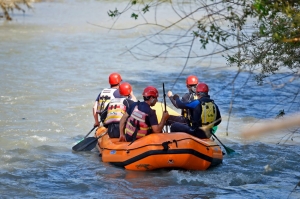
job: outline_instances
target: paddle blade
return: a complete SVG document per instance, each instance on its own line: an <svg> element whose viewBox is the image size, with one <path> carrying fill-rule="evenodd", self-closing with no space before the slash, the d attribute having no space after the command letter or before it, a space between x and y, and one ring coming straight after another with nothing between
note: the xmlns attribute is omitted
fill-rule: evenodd
<svg viewBox="0 0 300 199"><path fill-rule="evenodd" d="M91 151L96 146L98 138L92 137L88 137L72 147L72 150L75 151Z"/></svg>
<svg viewBox="0 0 300 199"><path fill-rule="evenodd" d="M235 152L234 150L230 148L225 146L218 138L215 134L212 134L213 136L214 137L218 140L221 145L225 148L226 152L228 155Z"/></svg>
<svg viewBox="0 0 300 199"><path fill-rule="evenodd" d="M212 129L212 133L215 134L218 128L218 126L214 126Z"/></svg>
<svg viewBox="0 0 300 199"><path fill-rule="evenodd" d="M234 150L230 148L223 145L223 146L225 149L227 154L231 154L235 152Z"/></svg>

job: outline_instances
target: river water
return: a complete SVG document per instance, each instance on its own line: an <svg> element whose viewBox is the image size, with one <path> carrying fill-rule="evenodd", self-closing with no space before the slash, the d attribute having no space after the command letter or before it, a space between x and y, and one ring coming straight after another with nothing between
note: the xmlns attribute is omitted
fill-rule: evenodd
<svg viewBox="0 0 300 199"><path fill-rule="evenodd" d="M300 198L300 187L296 185L300 182L300 145L299 134L291 134L291 129L252 140L246 140L241 137L240 130L242 126L256 123L265 118L274 118L281 109L288 113L299 111L299 97L294 97L294 92L298 91L300 83L297 79L282 89L274 89L268 84L258 87L253 79L253 73L241 72L232 85L236 72L235 68L226 68L225 61L220 58L201 62L189 63L181 76L177 79L185 63L185 59L157 59L149 61L137 60L126 51L126 47L131 46L143 32L152 32L144 26L142 30L110 31L91 25L91 23L111 26L112 22L107 16L106 12L120 4L124 6L126 2L75 0L65 1L48 1L34 4L35 9L22 14L15 11L11 22L0 21L0 82L1 86L0 105L0 198L158 198L166 197L177 198ZM120 72L123 78L132 84L136 97L140 100L143 88L148 85L156 85L162 97L162 81L167 90L172 89L173 93L183 94L186 88L184 82L187 75L194 74L210 86L210 94L219 106L221 110L223 121L218 130L217 135L226 146L234 149L236 153L224 156L223 164L206 171L161 170L146 172L128 171L102 162L96 151L77 153L71 151L72 146L89 132L93 126L92 107L95 99L100 91L108 86L107 79L110 72ZM279 84L289 80L285 73L273 77ZM129 19L122 22L124 27L133 23ZM146 50L155 51L156 47L148 45ZM233 99L233 108L230 115L230 104ZM234 87L235 98L231 96Z"/></svg>

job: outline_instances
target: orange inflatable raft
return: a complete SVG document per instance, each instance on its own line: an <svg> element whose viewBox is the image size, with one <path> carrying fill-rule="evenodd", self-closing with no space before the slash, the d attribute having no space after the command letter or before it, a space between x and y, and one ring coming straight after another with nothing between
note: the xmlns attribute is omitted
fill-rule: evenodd
<svg viewBox="0 0 300 199"><path fill-rule="evenodd" d="M136 140L132 143L128 142L119 142L117 138L109 138L108 134L106 134L98 140L98 143L97 147L102 155L102 161L131 170L138 170L143 171L164 168L192 170L204 170L222 163L223 153L219 145L218 145L213 141L209 139L200 139L183 132L172 133L161 133L151 134ZM104 127L99 127L96 132L96 136L103 134L107 129Z"/></svg>
<svg viewBox="0 0 300 199"><path fill-rule="evenodd" d="M139 170L141 171L165 168L192 170L204 170L222 163L223 157L223 153L219 145L210 139L200 139L183 132L161 133L151 134L136 140L132 143L128 142L119 142L117 138L111 138L106 134L102 136L106 131L106 127L99 127L96 132L96 137L101 136L98 140L97 147L102 155L102 161L131 170ZM153 108L156 112L159 123L164 109L163 103L157 102ZM166 109L170 115L179 115L179 113L167 106Z"/></svg>

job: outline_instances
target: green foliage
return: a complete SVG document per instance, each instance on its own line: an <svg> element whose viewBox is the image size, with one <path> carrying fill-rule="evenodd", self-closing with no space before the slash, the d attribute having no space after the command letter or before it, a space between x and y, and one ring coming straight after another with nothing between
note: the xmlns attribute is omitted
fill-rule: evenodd
<svg viewBox="0 0 300 199"><path fill-rule="evenodd" d="M177 35L176 41L171 44L166 42L165 45L168 49L164 52L170 52L171 48L177 49L180 48L180 43L186 43L186 39L192 35L200 44L200 48L207 50L210 45L218 46L223 55L226 59L229 66L234 66L242 68L255 68L260 70L256 78L258 84L262 84L265 78L277 72L282 68L295 69L299 70L300 66L300 61L299 57L300 51L300 15L300 1L296 0L215 0L209 1L205 0L182 2L180 0L171 2L149 0L147 3L143 1L131 0L131 7L126 10L134 10L131 15L131 18L136 19L152 9L156 9L161 5L165 5L170 4L172 9L181 19L168 26L157 24L168 29L175 27L185 27L186 32L181 35ZM186 20L194 20L194 24L189 22L190 28L179 24ZM120 13L115 11L110 13L111 16L119 15ZM190 10L187 11L184 4L190 4ZM162 31L157 32L156 36L158 37L163 35ZM155 57L160 57L164 53L158 52ZM155 18L162 20L159 16ZM145 19L145 24L149 23ZM198 17L190 17L194 15Z"/></svg>
<svg viewBox="0 0 300 199"><path fill-rule="evenodd" d="M229 38L231 34L226 31L222 30L217 24L213 23L209 26L207 27L199 22L198 23L198 27L197 25L198 30L193 32L194 36L196 37L200 37L200 39L199 40L202 45L201 47L204 49L206 49L206 45L210 43L208 42L213 42L218 44L222 42L224 42Z"/></svg>
<svg viewBox="0 0 300 199"><path fill-rule="evenodd" d="M250 44L256 47L255 52L253 49L253 58L251 64L254 65L261 66L261 74L257 78L258 82L261 82L266 75L273 74L281 68L284 67L291 69L299 68L300 61L298 58L300 51L299 52L300 43L285 42L300 37L300 25L299 21L300 11L300 6L299 2L293 1L285 1L279 0L273 2L269 0L256 0L253 6L253 13L260 18L257 22L257 27L259 27L258 37Z"/></svg>
<svg viewBox="0 0 300 199"><path fill-rule="evenodd" d="M147 12L149 12L149 7L150 9L149 5L146 5L142 10L144 14Z"/></svg>
<svg viewBox="0 0 300 199"><path fill-rule="evenodd" d="M132 13L131 16L133 18L136 20L138 17L138 15L134 13Z"/></svg>
<svg viewBox="0 0 300 199"><path fill-rule="evenodd" d="M121 14L116 7L114 11L109 10L108 13L107 13L109 17L113 18L120 15Z"/></svg>

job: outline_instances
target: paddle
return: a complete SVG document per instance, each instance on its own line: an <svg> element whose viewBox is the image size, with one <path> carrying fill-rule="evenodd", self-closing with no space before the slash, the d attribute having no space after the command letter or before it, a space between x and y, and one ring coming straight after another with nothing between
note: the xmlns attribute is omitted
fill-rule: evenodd
<svg viewBox="0 0 300 199"><path fill-rule="evenodd" d="M218 126L214 126L212 129L212 133L215 134L218 128Z"/></svg>
<svg viewBox="0 0 300 199"><path fill-rule="evenodd" d="M85 135L85 137L81 139L81 140L76 143L77 144L84 140L97 126L95 126L87 133L89 134Z"/></svg>
<svg viewBox="0 0 300 199"><path fill-rule="evenodd" d="M97 142L98 139L104 136L107 132L107 131L103 133L97 137L89 137L80 142L74 146L73 145L72 150L77 151L90 151L96 146Z"/></svg>
<svg viewBox="0 0 300 199"><path fill-rule="evenodd" d="M221 120L221 118L219 118L219 119L205 126L201 127L198 128L202 130L203 130L208 138L210 138L212 134L212 136L214 136L225 149L227 154L232 154L230 153L236 152L234 150L230 148L225 146L218 138L215 134L210 132L210 130L215 123Z"/></svg>
<svg viewBox="0 0 300 199"><path fill-rule="evenodd" d="M225 149L227 154L232 154L230 153L236 152L234 150L230 148L225 146L217 137L215 134L212 134L219 142Z"/></svg>
<svg viewBox="0 0 300 199"><path fill-rule="evenodd" d="M163 95L164 101L165 113L167 111L166 104L166 96L164 84L163 82ZM166 131L168 134L168 128L166 124Z"/></svg>
<svg viewBox="0 0 300 199"><path fill-rule="evenodd" d="M94 126L89 132L83 139L84 139L98 126Z"/></svg>

